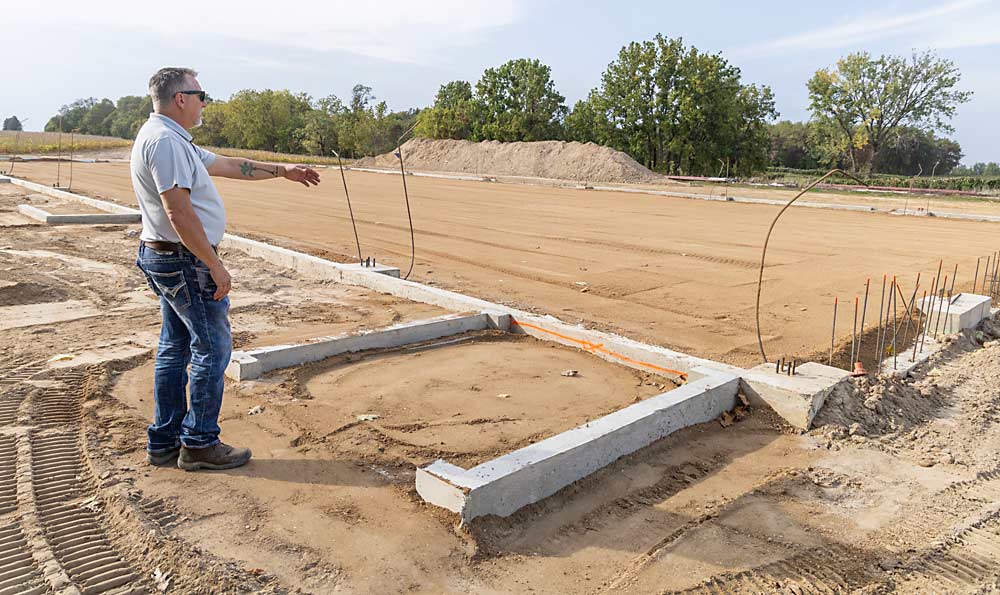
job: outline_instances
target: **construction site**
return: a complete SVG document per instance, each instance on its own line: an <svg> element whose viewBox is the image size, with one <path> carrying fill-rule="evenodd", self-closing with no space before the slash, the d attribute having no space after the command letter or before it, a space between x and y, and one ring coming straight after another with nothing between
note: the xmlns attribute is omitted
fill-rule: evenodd
<svg viewBox="0 0 1000 595"><path fill-rule="evenodd" d="M135 263L141 225L125 153L112 151L70 159L22 158L0 164L0 539L0 593L110 593L991 593L1000 591L1000 329L994 318L1000 286L996 198L933 194L768 187L666 178L613 150L587 143L479 143L414 139L393 153L320 169L324 183L307 191L268 181L250 185L218 179L229 223L219 253L233 277L230 317L234 342L220 418L224 439L252 448L253 461L237 470L190 473L146 464L146 427L153 415L153 368L160 331L160 304Z"/></svg>

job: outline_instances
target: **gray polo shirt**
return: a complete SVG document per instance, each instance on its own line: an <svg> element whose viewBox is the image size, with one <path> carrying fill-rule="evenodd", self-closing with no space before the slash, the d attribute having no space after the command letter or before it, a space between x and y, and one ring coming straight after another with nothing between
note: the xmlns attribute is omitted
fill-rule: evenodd
<svg viewBox="0 0 1000 595"><path fill-rule="evenodd" d="M139 206L143 225L140 239L148 241L160 241L181 242L167 217L160 194L174 187L189 189L193 207L203 227L208 240L213 245L218 245L224 234L226 218L223 202L206 169L215 161L216 155L195 145L190 134L174 120L161 114L153 113L140 129L132 149L130 166L132 182Z"/></svg>

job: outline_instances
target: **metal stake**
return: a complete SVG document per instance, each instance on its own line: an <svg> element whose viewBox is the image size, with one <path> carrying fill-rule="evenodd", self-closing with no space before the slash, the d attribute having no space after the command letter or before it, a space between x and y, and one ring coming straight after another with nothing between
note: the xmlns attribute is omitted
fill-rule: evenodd
<svg viewBox="0 0 1000 595"><path fill-rule="evenodd" d="M939 331L940 326L941 310L945 294L945 290L943 287L939 290L940 292L940 296L938 310L938 315L936 318L934 334L934 338L937 339Z"/></svg>
<svg viewBox="0 0 1000 595"><path fill-rule="evenodd" d="M957 264L956 262L953 273L951 285L949 289L949 294L953 293L954 289L955 281L957 277L958 262Z"/></svg>
<svg viewBox="0 0 1000 595"><path fill-rule="evenodd" d="M977 263L973 281L972 292L974 295L976 292L976 287L978 279L978 275L980 264L981 257L977 257Z"/></svg>

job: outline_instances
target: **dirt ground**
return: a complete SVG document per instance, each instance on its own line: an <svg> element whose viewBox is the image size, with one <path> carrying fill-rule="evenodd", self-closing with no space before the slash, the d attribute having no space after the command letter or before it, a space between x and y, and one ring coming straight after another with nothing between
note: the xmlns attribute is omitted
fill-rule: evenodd
<svg viewBox="0 0 1000 595"><path fill-rule="evenodd" d="M643 341L742 366L760 363L753 313L760 251L767 228L780 207L520 185L414 178L408 179L416 238L414 280L613 331ZM997 250L993 223L792 208L780 220L770 243L761 308L762 335L769 355L805 359L828 352L834 297L840 297L838 340L849 340L854 296L863 296L866 277L873 281L870 305L877 301L882 275L897 275L908 300L919 271L923 290L943 259L944 275L959 270L956 292L970 289L977 258ZM356 250L338 171L324 170L324 183L309 191L278 180L250 184L220 179L218 186L227 203L230 231L268 238L275 243L343 261L352 261ZM348 171L347 178L364 255L407 270L410 256L409 229L399 176ZM127 163L75 164L74 189L93 196L133 205ZM19 174L43 182L54 176L54 164L17 164ZM932 200L932 210L995 209L994 203ZM881 204L888 199L815 193L810 200ZM794 196L789 190L752 190L776 199ZM866 320L873 320L877 306L872 305Z"/></svg>
<svg viewBox="0 0 1000 595"><path fill-rule="evenodd" d="M764 409L729 427L713 422L683 430L510 517L482 519L460 528L452 515L422 503L413 490L414 467L439 456L470 463L487 451L575 423L591 405L613 408L661 390L649 379L563 348L477 335L457 344L396 354L368 354L305 366L251 382L229 382L222 422L225 440L253 446L256 458L245 468L221 473L193 473L145 466L142 442L151 404L148 386L157 319L156 305L133 266L136 226L48 227L21 223L0 228L0 320L18 319L0 330L0 477L20 477L16 502L0 488L0 559L52 559L49 565L22 564L10 572L25 586L52 584L63 567L70 582L89 592L248 593L890 593L985 593L1000 590L1000 333L988 322L980 332L951 338L949 347L913 377L896 381L862 379L833 395L812 433L793 434ZM322 334L438 315L440 310L355 288L309 281L233 253L227 256L234 272L234 330L242 346L270 344L317 330ZM430 444L427 429L489 428L464 419L456 426L444 413L472 398L458 417L539 418L551 427L497 424L506 434L461 433L470 444ZM47 505L82 516L87 539L113 560L98 573L60 544L65 531ZM0 185L0 214L9 214L24 193ZM407 396L434 394L446 399L405 410ZM442 384L440 370L464 369L461 385ZM481 351L504 354L499 361L484 361ZM562 369L579 369L580 377L561 377ZM606 386L608 399L594 398Z"/></svg>

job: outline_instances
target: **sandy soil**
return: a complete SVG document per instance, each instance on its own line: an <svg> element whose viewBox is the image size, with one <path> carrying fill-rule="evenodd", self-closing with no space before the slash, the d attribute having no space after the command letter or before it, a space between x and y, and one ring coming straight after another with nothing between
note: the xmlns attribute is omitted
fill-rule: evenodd
<svg viewBox="0 0 1000 595"><path fill-rule="evenodd" d="M757 272L764 235L778 207L542 187L412 178L408 182L416 231L417 260L413 279L496 301L548 313L682 351L744 366L760 362L753 318ZM873 281L870 305L877 301L882 274L897 275L908 300L918 271L925 282L943 259L945 275L960 267L956 292L970 288L977 258L998 248L991 232L996 224L813 209L792 209L783 216L770 243L760 319L768 355L802 359L821 356L829 350L833 298L840 297L838 340L849 340L854 296L863 294L866 277ZM356 249L338 174L326 169L324 184L308 191L278 180L248 184L221 179L218 185L227 203L231 230L270 238L282 245L349 262ZM407 269L409 262L409 231L399 177L349 171L348 178L364 254ZM128 204L134 202L126 164L81 164L74 174L78 191ZM51 164L32 164L20 172L44 181ZM775 197L792 197L788 191L773 191ZM872 304L866 320L871 321L878 306ZM980 207L979 203L960 202L953 205Z"/></svg>
<svg viewBox="0 0 1000 595"><path fill-rule="evenodd" d="M1000 569L1000 340L992 322L976 333L949 339L950 346L913 377L895 381L861 379L835 395L820 416L821 427L805 435L790 433L764 409L727 428L715 422L683 430L512 516L457 527L453 516L420 502L413 490L414 463L437 455L469 457L465 444L429 446L419 422L438 422L457 409L462 417L531 415L555 426L582 412L576 402L606 405L648 395L654 389L626 369L610 372L602 361L589 368L570 350L482 338L435 349L321 363L230 386L223 423L226 440L253 446L257 457L246 467L221 474L146 467L143 456L151 332L156 328L156 307L131 264L134 242L125 226L57 227L24 224L0 229L0 294L9 308L79 301L97 306L98 316L0 329L0 472L15 476L9 462L30 451L40 472L19 472L18 488L50 499L43 448L57 442L61 453L80 454L80 463L59 471L75 486L60 495L121 558L118 571L132 570L127 588L143 588L171 593L788 593L942 593L997 592ZM310 282L230 254L245 322L260 325L244 340L265 342L294 325L307 328L311 300L403 319L436 314L357 289ZM43 557L54 535L50 520L24 514L33 499L21 496L10 509L5 490L0 495L1 552L17 547ZM444 395L447 401L408 411L407 394ZM545 395L548 376L565 368L580 369L582 376L553 378L561 389ZM345 429L333 424L362 412L382 416ZM480 350L508 350L500 362L480 362ZM477 361L458 387L440 383ZM112 351L125 359L113 365L95 363ZM19 200L1 189L0 210ZM47 573L67 560L56 549ZM28 538L7 538L9 527L19 528ZM13 436L23 445L15 456L8 453ZM474 430L461 436L484 448ZM251 308L277 303L261 317ZM535 379L515 377L523 369L543 377ZM612 386L602 400L591 389ZM327 307L312 313L322 320L332 311ZM73 356L46 363L53 354ZM360 314L353 324L372 322Z"/></svg>

